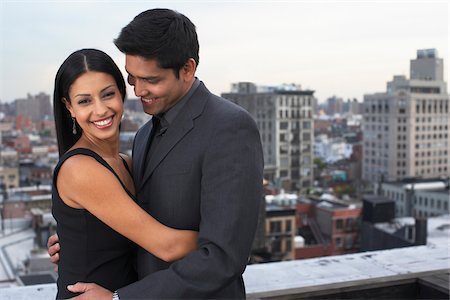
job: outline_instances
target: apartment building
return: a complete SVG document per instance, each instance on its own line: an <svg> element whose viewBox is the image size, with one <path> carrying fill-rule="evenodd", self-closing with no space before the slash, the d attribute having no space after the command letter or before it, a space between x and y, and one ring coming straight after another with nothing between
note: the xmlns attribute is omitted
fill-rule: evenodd
<svg viewBox="0 0 450 300"><path fill-rule="evenodd" d="M364 95L364 117L363 124L364 128L363 159L363 179L373 183L381 180L394 181L409 177L431 178L440 177L448 177L450 173L449 144L449 130L450 126L449 109L449 96L447 90L447 85L443 77L443 59L439 58L435 49L417 50L417 58L410 61L410 80L403 76L394 76L393 80L387 83L387 92Z"/></svg>
<svg viewBox="0 0 450 300"><path fill-rule="evenodd" d="M444 215L449 213L450 199L449 180L441 179L410 179L394 182L383 182L375 186L379 194L395 202L395 217L428 217Z"/></svg>
<svg viewBox="0 0 450 300"><path fill-rule="evenodd" d="M265 178L277 184L287 191L304 191L312 185L313 155L313 118L312 109L314 97L314 91L308 90L302 90L298 85L285 85L273 87L259 86L250 82L240 82L232 85L231 93L222 93L223 97L241 106L249 112L255 120L259 129L263 146L265 165Z"/></svg>
<svg viewBox="0 0 450 300"><path fill-rule="evenodd" d="M35 95L28 94L26 98L20 99L16 99L15 104L16 102L16 116L20 116L29 117L33 121L38 121L43 120L47 118L52 118L53 114L53 111L50 99L50 95L42 92Z"/></svg>
<svg viewBox="0 0 450 300"><path fill-rule="evenodd" d="M294 244L296 229L296 211L295 207L284 207L276 205L268 205L266 208L265 230L266 234L266 241L270 255L271 253L271 261L276 261L291 260L295 259L295 248Z"/></svg>

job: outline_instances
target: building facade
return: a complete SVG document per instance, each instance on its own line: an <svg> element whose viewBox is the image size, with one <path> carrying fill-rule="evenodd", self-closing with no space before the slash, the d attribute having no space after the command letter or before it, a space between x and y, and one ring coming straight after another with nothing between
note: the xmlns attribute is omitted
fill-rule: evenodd
<svg viewBox="0 0 450 300"><path fill-rule="evenodd" d="M265 225L266 239L269 253L271 254L271 261L276 261L291 260L295 259L295 249L294 244L296 228L296 212L295 208L276 206L278 205L270 205L266 207L266 214Z"/></svg>
<svg viewBox="0 0 450 300"><path fill-rule="evenodd" d="M447 180L404 180L406 181L389 182L385 182L376 185L376 190L378 190L381 195L395 202L395 215L397 218L402 217L417 217L421 218L426 217L440 216L449 213L450 201L450 194L448 182Z"/></svg>
<svg viewBox="0 0 450 300"><path fill-rule="evenodd" d="M222 94L223 97L241 106L249 112L255 120L259 129L263 146L265 165L265 178L278 184L287 191L304 191L312 185L313 155L313 123L312 108L314 97L314 91L302 90L297 86L261 87L249 82L242 82L232 85L232 92Z"/></svg>
<svg viewBox="0 0 450 300"><path fill-rule="evenodd" d="M50 100L50 95L41 92L36 95L32 95L28 94L26 98L22 99L18 99L15 101L16 105L16 115L19 116L29 117L33 121L38 121L53 117L53 112Z"/></svg>
<svg viewBox="0 0 450 300"><path fill-rule="evenodd" d="M387 92L379 93L364 96L364 117L363 124L364 128L363 179L373 183L381 180L394 181L409 177L431 178L440 177L448 177L450 173L449 144L449 130L450 126L449 109L449 96L447 92L447 84L443 78L443 60L437 57L436 49L417 50L417 58L410 62L410 77L409 81L405 76L394 76L393 80L387 83Z"/></svg>

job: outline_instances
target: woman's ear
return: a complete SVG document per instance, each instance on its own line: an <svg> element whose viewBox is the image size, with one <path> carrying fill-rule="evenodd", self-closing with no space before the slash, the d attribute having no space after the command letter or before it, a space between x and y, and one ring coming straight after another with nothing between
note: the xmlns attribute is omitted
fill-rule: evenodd
<svg viewBox="0 0 450 300"><path fill-rule="evenodd" d="M72 118L76 118L75 117L71 103L67 99L63 97L62 100L66 107L66 108L70 113Z"/></svg>

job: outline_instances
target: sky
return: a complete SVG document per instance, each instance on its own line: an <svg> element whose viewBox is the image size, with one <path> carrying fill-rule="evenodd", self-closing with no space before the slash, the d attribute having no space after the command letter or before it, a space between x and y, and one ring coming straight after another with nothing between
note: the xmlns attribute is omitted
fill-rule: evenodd
<svg viewBox="0 0 450 300"><path fill-rule="evenodd" d="M282 1L79 1L22 1L0 0L0 102L7 102L41 92L52 94L55 74L60 65L69 54L81 48L98 48L111 55L124 73L125 56L115 48L113 42L123 26L127 25L138 13L148 9L162 7L174 9L190 18L197 28L200 46L200 63L197 70L197 75L213 93L219 94L230 91L231 84L240 81L250 81L259 85L298 84L304 89L314 90L316 98L321 102L332 96L363 101L363 95L386 91L386 82L392 79L394 75L404 75L408 77L410 60L416 58L417 49L435 48L444 60L445 78L448 82L449 56L450 1L413 1L409 0L389 1ZM134 93L129 88L129 96L134 98Z"/></svg>

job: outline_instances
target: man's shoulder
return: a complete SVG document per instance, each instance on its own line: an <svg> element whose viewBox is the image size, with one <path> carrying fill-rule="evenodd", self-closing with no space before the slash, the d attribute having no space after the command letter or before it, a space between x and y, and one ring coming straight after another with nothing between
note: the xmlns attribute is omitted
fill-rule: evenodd
<svg viewBox="0 0 450 300"><path fill-rule="evenodd" d="M218 114L223 116L226 117L238 116L238 115L242 117L251 117L247 110L233 102L225 98L215 95L211 98L211 105L215 107L214 111Z"/></svg>

